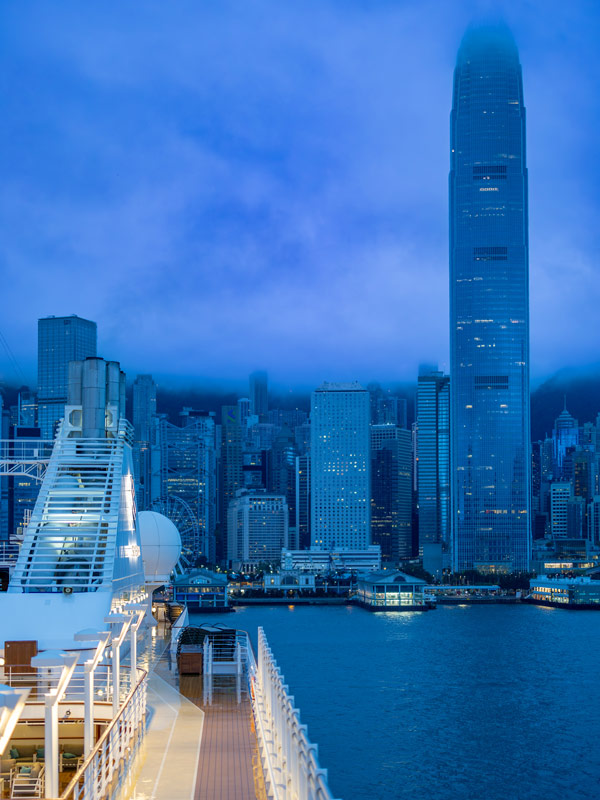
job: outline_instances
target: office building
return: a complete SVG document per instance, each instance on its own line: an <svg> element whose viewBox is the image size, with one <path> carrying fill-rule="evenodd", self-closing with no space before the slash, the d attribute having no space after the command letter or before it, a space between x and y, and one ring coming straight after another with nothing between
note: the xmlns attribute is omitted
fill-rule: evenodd
<svg viewBox="0 0 600 800"><path fill-rule="evenodd" d="M56 424L64 415L64 409L67 398L68 376L68 365L70 361L83 359L97 356L97 323L73 315L65 317L47 317L38 320L38 423L41 430L42 438L49 439L54 437Z"/></svg>
<svg viewBox="0 0 600 800"><path fill-rule="evenodd" d="M133 457L137 504L138 510L148 510L151 505L151 456L152 436L157 409L157 387L151 375L137 375L133 385L133 418L134 434Z"/></svg>
<svg viewBox="0 0 600 800"><path fill-rule="evenodd" d="M554 467L554 473L557 478L562 479L567 477L565 469L565 460L570 449L576 447L579 443L579 428L578 421L567 411L565 398L565 405L563 410L555 422L552 434Z"/></svg>
<svg viewBox="0 0 600 800"><path fill-rule="evenodd" d="M550 512L551 534L552 538L568 538L568 510L569 502L573 496L573 488L571 482L557 482L551 483L550 492Z"/></svg>
<svg viewBox="0 0 600 800"><path fill-rule="evenodd" d="M451 121L450 222L451 471L453 568L456 572L471 568L491 572L527 571L530 551L530 456L527 172L522 76L517 47L505 28L481 28L468 31L461 44L456 63Z"/></svg>
<svg viewBox="0 0 600 800"><path fill-rule="evenodd" d="M381 547L382 562L389 564L395 564L412 556L412 500L411 467L412 455L411 432L391 424L371 425L370 431L371 445L371 541Z"/></svg>
<svg viewBox="0 0 600 800"><path fill-rule="evenodd" d="M164 419L158 423L159 433L161 487L160 508L168 510L169 516L178 514L179 520L173 519L180 531L183 551L192 564L199 558L213 563L215 559L216 495L216 439L214 418L206 412L195 412L187 408L182 417L182 426L176 426Z"/></svg>
<svg viewBox="0 0 600 800"><path fill-rule="evenodd" d="M419 554L423 557L429 545L436 545L440 553L450 551L450 379L440 371L418 376L417 403L417 440L418 462L417 494L419 529Z"/></svg>
<svg viewBox="0 0 600 800"><path fill-rule="evenodd" d="M262 371L256 371L251 374L249 378L250 400L250 414L259 416L259 421L266 419L268 412L268 377L266 372Z"/></svg>
<svg viewBox="0 0 600 800"><path fill-rule="evenodd" d="M221 429L219 480L219 532L216 543L216 558L217 562L227 559L227 544L228 538L227 527L229 523L228 516L228 506L235 497L238 490L244 488L245 483L243 465L243 433L240 421L240 410L238 406L228 405L221 408Z"/></svg>
<svg viewBox="0 0 600 800"><path fill-rule="evenodd" d="M296 519L295 525L297 534L297 549L302 550L306 550L310 548L311 544L311 506L310 483L310 454L305 454L296 456L296 466L295 470L296 486L296 497L295 501Z"/></svg>
<svg viewBox="0 0 600 800"><path fill-rule="evenodd" d="M370 545L370 446L369 432L370 410L369 393L358 383L326 383L312 393L311 428L311 527L312 547L328 551L344 548L363 550Z"/></svg>
<svg viewBox="0 0 600 800"><path fill-rule="evenodd" d="M280 565L282 548L288 548L288 510L285 497L262 491L254 492L239 490L229 505L228 514L228 564L235 569L251 570L261 565Z"/></svg>

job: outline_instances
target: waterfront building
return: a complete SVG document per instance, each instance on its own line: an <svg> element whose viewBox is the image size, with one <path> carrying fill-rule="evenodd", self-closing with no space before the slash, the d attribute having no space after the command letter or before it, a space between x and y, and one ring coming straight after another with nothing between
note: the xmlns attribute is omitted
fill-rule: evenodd
<svg viewBox="0 0 600 800"><path fill-rule="evenodd" d="M590 576L566 577L552 577L544 575L530 580L530 593L528 599L537 604L572 608L583 607L592 608L600 610L600 573Z"/></svg>
<svg viewBox="0 0 600 800"><path fill-rule="evenodd" d="M213 563L215 558L216 496L216 434L214 417L207 412L196 412L186 408L181 416L182 426L176 426L164 419L159 422L160 465L161 485L160 508L168 508L174 499L190 509L194 523L186 530L181 529L183 553L194 563L199 557Z"/></svg>
<svg viewBox="0 0 600 800"><path fill-rule="evenodd" d="M54 437L56 423L63 418L65 405L67 399L68 371L69 362L97 356L97 328L96 323L74 315L63 317L50 316L38 320L38 422L43 439L50 439Z"/></svg>
<svg viewBox="0 0 600 800"><path fill-rule="evenodd" d="M251 374L249 378L250 410L250 414L259 416L259 422L266 418L268 411L268 377L266 371L256 371Z"/></svg>
<svg viewBox="0 0 600 800"><path fill-rule="evenodd" d="M453 567L458 572L472 567L485 571L527 571L530 549L530 447L527 165L525 147L525 117L521 68L517 48L509 32L502 28L469 29L460 45L455 72L451 124L450 213L451 480Z"/></svg>
<svg viewBox="0 0 600 800"><path fill-rule="evenodd" d="M304 572L297 570L285 571L283 570L275 573L270 573L263 576L262 587L266 593L278 591L288 592L295 595L298 591L305 591L314 592L316 587L315 574Z"/></svg>
<svg viewBox="0 0 600 800"><path fill-rule="evenodd" d="M357 597L360 604L369 610L396 611L426 610L428 608L425 590L427 585L425 581L398 571L389 571L367 573L359 576L357 586Z"/></svg>
<svg viewBox="0 0 600 800"><path fill-rule="evenodd" d="M359 572L377 571L381 569L381 548L377 545L372 545L364 549L341 548L327 552L320 549L294 550L286 549L281 552L281 565L284 570L296 570L320 573L326 573L334 571Z"/></svg>
<svg viewBox="0 0 600 800"><path fill-rule="evenodd" d="M359 383L325 383L312 394L311 428L311 544L313 548L329 551L341 548L364 549L370 545L370 451L369 428L370 415L369 394Z"/></svg>
<svg viewBox="0 0 600 800"><path fill-rule="evenodd" d="M189 612L194 612L212 610L226 610L229 606L228 580L224 574L202 569L187 573L173 581L173 598L175 602L186 606Z"/></svg>
<svg viewBox="0 0 600 800"><path fill-rule="evenodd" d="M279 565L281 557L281 550L288 547L288 510L285 497L262 491L250 492L240 489L229 506L228 515L228 548L227 559L230 566L235 569L251 570L261 564Z"/></svg>
<svg viewBox="0 0 600 800"><path fill-rule="evenodd" d="M412 455L411 432L391 424L383 424L370 426L371 450L371 541L380 546L383 562L397 564L400 560L410 558L412 554L412 501L411 468Z"/></svg>
<svg viewBox="0 0 600 800"><path fill-rule="evenodd" d="M417 441L418 463L417 494L419 534L419 555L424 558L426 549L430 553L429 545L435 545L439 553L450 551L450 378L438 371L419 375L417 393ZM425 561L424 568L431 571Z"/></svg>
<svg viewBox="0 0 600 800"><path fill-rule="evenodd" d="M135 436L133 451L134 471L136 482L136 492L138 510L146 510L150 508L152 498L151 494L152 454L152 436L157 410L157 387L151 375L137 375L133 385L133 411L132 416Z"/></svg>

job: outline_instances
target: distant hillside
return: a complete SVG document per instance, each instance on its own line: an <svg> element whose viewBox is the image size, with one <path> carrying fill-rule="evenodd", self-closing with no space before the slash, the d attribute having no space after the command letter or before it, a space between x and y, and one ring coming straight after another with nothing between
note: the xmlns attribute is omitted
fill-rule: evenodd
<svg viewBox="0 0 600 800"><path fill-rule="evenodd" d="M582 424L589 421L594 422L600 411L600 366L595 372L582 373L567 369L558 372L535 389L531 395L532 440L536 441L551 433L555 419L563 409L565 394L568 410ZM177 424L179 420L179 413L184 406L216 412L218 420L221 405L237 403L238 394L194 387L187 389L158 389L158 412L168 414L171 421ZM270 404L272 408L292 409L297 408L310 411L310 395L305 392L279 394L270 394ZM414 398L417 386L409 384L398 384L391 387L392 392L408 399L409 425L414 417ZM0 386L5 409L16 403L18 388L4 384ZM130 419L132 410L132 389L129 385L127 395L127 411Z"/></svg>
<svg viewBox="0 0 600 800"><path fill-rule="evenodd" d="M568 410L578 421L580 425L586 422L595 422L597 416L600 412L600 371L592 374L578 374L570 370L562 370L543 383L531 395L532 439L534 441L544 438L546 434L551 435L554 421L563 409L565 396Z"/></svg>

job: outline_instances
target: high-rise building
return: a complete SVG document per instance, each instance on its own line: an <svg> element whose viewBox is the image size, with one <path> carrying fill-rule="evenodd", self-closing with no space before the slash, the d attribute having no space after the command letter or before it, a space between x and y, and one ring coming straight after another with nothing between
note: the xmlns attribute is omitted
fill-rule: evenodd
<svg viewBox="0 0 600 800"><path fill-rule="evenodd" d="M565 398L565 405L563 410L555 422L552 435L553 445L554 473L560 479L565 478L565 459L570 448L575 448L579 443L579 425L577 420L567 411Z"/></svg>
<svg viewBox="0 0 600 800"><path fill-rule="evenodd" d="M210 562L215 561L216 491L216 429L214 417L206 412L196 412L189 409L182 416L183 426L176 426L162 418L158 424L159 432L161 487L160 508L169 514L180 530L183 551L193 561L200 557Z"/></svg>
<svg viewBox="0 0 600 800"><path fill-rule="evenodd" d="M312 547L329 551L341 548L364 549L370 545L370 404L369 393L358 383L326 383L312 393L311 430L311 527Z"/></svg>
<svg viewBox="0 0 600 800"><path fill-rule="evenodd" d="M442 545L442 549L448 553L450 546L450 378L441 372L432 372L418 377L417 402L417 429L418 469L417 494L419 525L419 551L422 556L424 546L430 544Z"/></svg>
<svg viewBox="0 0 600 800"><path fill-rule="evenodd" d="M148 510L151 505L151 449L152 435L157 408L157 387L151 375L137 375L133 385L133 416L134 436L133 457L137 504L138 510Z"/></svg>
<svg viewBox="0 0 600 800"><path fill-rule="evenodd" d="M260 421L267 417L268 409L268 377L266 372L262 371L256 371L251 374L249 378L250 400L250 414L258 416Z"/></svg>
<svg viewBox="0 0 600 800"><path fill-rule="evenodd" d="M552 538L567 538L569 529L568 522L568 506L569 502L573 496L573 488L570 482L557 481L551 484L550 497L551 508L550 512L551 530L551 534Z"/></svg>
<svg viewBox="0 0 600 800"><path fill-rule="evenodd" d="M306 454L297 456L296 461L296 497L295 501L296 515L296 528L298 543L298 549L303 550L309 549L311 545L311 514L310 475L310 454Z"/></svg>
<svg viewBox="0 0 600 800"><path fill-rule="evenodd" d="M238 406L228 405L221 408L221 429L219 483L219 523L220 529L216 544L216 560L219 562L227 558L228 540L227 528L229 524L228 509L230 503L234 500L237 491L243 488L245 484L243 469L243 433L240 421L240 410Z"/></svg>
<svg viewBox="0 0 600 800"><path fill-rule="evenodd" d="M528 218L525 125L521 68L517 48L509 32L503 28L481 28L468 31L461 44L456 63L451 121L450 221L451 455L452 542L454 570L476 568L485 571L527 571L530 554L530 427L529 388Z"/></svg>
<svg viewBox="0 0 600 800"><path fill-rule="evenodd" d="M46 317L38 320L38 424L41 430L42 438L49 439L54 437L56 423L63 418L67 398L68 378L68 366L70 361L80 360L97 355L97 328L96 323L74 315L64 317Z"/></svg>
<svg viewBox="0 0 600 800"><path fill-rule="evenodd" d="M371 425L370 431L371 445L371 541L381 547L382 560L390 564L397 564L400 560L412 557L412 496L411 473L412 449L411 432L392 424Z"/></svg>
<svg viewBox="0 0 600 800"><path fill-rule="evenodd" d="M263 564L280 565L282 548L288 548L288 511L285 498L265 491L248 492L240 489L229 505L228 512L228 542L227 561L234 568L250 569Z"/></svg>

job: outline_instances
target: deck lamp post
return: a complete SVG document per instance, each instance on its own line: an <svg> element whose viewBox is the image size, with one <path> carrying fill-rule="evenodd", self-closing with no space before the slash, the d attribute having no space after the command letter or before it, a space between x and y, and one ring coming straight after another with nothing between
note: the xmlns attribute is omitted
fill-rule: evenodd
<svg viewBox="0 0 600 800"><path fill-rule="evenodd" d="M46 768L45 789L45 798L56 798L59 794L59 751L58 728L58 707L74 672L78 659L78 654L69 652L48 650L33 657L30 662L33 667L62 668L56 687L52 689L45 696L45 764Z"/></svg>
<svg viewBox="0 0 600 800"><path fill-rule="evenodd" d="M105 622L111 625L121 625L118 635L114 636L111 641L112 651L111 663L112 665L112 677L113 691L112 706L113 716L117 715L120 703L120 650L126 635L133 619L131 615L116 613L103 618Z"/></svg>
<svg viewBox="0 0 600 800"><path fill-rule="evenodd" d="M74 635L75 641L96 643L96 648L92 658L85 662L84 667L84 755L87 757L93 748L94 740L94 673L102 657L110 636L110 631L97 632L92 629L83 629Z"/></svg>
<svg viewBox="0 0 600 800"><path fill-rule="evenodd" d="M136 677L137 661L137 633L146 615L146 606L138 603L130 603L125 606L124 613L132 615L132 620L130 628L130 655L131 675L132 687Z"/></svg>
<svg viewBox="0 0 600 800"><path fill-rule="evenodd" d="M3 754L9 742L15 727L24 708L30 691L30 688L16 688L2 684L0 684L0 756Z"/></svg>

